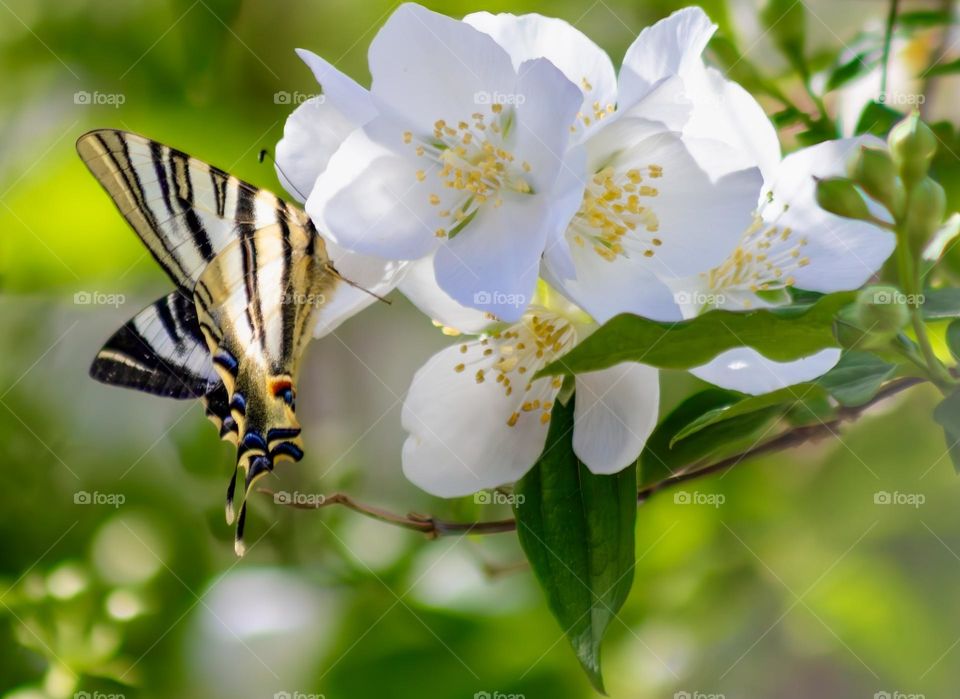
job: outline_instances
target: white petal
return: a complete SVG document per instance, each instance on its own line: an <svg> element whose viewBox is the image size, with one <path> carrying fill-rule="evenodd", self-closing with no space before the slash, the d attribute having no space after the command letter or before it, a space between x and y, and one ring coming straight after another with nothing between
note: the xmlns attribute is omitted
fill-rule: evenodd
<svg viewBox="0 0 960 699"><path fill-rule="evenodd" d="M307 213L335 242L352 251L387 259L401 260L417 259L430 253L436 246L435 228L430 225L432 215L422 183L416 181L415 172L419 164L396 154L371 140L366 131L377 124L379 117L366 127L354 131L330 160L326 169L319 177L306 205Z"/></svg>
<svg viewBox="0 0 960 699"><path fill-rule="evenodd" d="M377 113L370 94L367 90L322 58L307 50L297 48L297 53L311 70L322 89L325 101L329 103L353 123L361 125L372 119Z"/></svg>
<svg viewBox="0 0 960 699"><path fill-rule="evenodd" d="M481 210L473 221L453 239L444 242L437 251L435 261L436 279L441 288L460 304L489 313L504 321L511 322L518 319L531 301L537 280L541 256L545 246L548 200L543 197L527 197L531 201L519 203L507 198L499 208L488 206Z"/></svg>
<svg viewBox="0 0 960 699"><path fill-rule="evenodd" d="M407 264L407 269L399 286L400 291L424 313L433 320L464 333L479 333L491 324L492 320L486 313L463 305L453 299L439 287L435 277L434 264L434 255Z"/></svg>
<svg viewBox="0 0 960 699"><path fill-rule="evenodd" d="M354 284L341 283L325 302L317 314L314 336L318 338L330 333L343 322L378 300L374 295L383 296L390 292L404 277L408 263L392 261L351 252L328 240L326 244L327 253L340 275Z"/></svg>
<svg viewBox="0 0 960 699"><path fill-rule="evenodd" d="M678 11L642 31L626 53L619 76L618 95L620 107L630 107L644 97L660 80L675 75L686 76L690 71L703 70L701 55L716 27L699 7L689 7Z"/></svg>
<svg viewBox="0 0 960 699"><path fill-rule="evenodd" d="M625 362L600 371L581 374L576 377L576 396L574 420L573 448L579 459L595 474L612 474L634 465L657 422L659 407L659 371L652 367L631 362Z"/></svg>
<svg viewBox="0 0 960 699"><path fill-rule="evenodd" d="M402 425L409 435L403 447L402 458L403 470L408 479L427 492L443 497L454 497L512 482L522 477L533 465L543 449L549 423L540 422L541 411L522 412L520 405L525 401L551 402L557 391L548 379L537 381L530 392L516 391L509 397L492 375L482 383L475 381L476 370L491 367L495 357L483 358L483 346L473 341L464 354L459 346L453 346L435 355L416 373L403 406ZM513 427L507 423L515 412L521 414ZM453 368L462 363L467 367L459 373Z"/></svg>
<svg viewBox="0 0 960 699"><path fill-rule="evenodd" d="M570 244L569 249L576 272L576 278L566 279L554 274L552 266L545 264L543 272L545 280L572 300L599 323L604 323L619 313L631 313L655 320L669 322L678 321L683 319L672 290L650 270L623 257L611 262L601 257L590 248Z"/></svg>
<svg viewBox="0 0 960 699"><path fill-rule="evenodd" d="M431 127L438 118L455 124L460 120L470 121L470 115L478 109L482 93L512 95L517 93L517 77L509 55L492 37L462 22L428 10L418 5L408 3L402 5L393 13L374 38L369 49L369 65L372 77L371 91L378 109L390 111L394 117L422 127Z"/></svg>
<svg viewBox="0 0 960 699"><path fill-rule="evenodd" d="M283 138L276 145L276 170L283 187L299 201L304 202L312 190L316 180L326 167L332 155L358 125L350 120L326 100L319 102L315 98L298 106L285 122Z"/></svg>
<svg viewBox="0 0 960 699"><path fill-rule="evenodd" d="M506 13L496 14L478 12L467 15L463 21L491 36L509 53L516 69L527 60L541 57L546 58L583 91L585 105L599 103L602 109L616 104L616 77L614 67L608 55L584 34L563 20L535 14L515 15Z"/></svg>
<svg viewBox="0 0 960 699"><path fill-rule="evenodd" d="M728 167L735 169L758 166L767 182L774 175L780 162L781 151L776 129L757 101L737 83L727 80L715 69L697 72L685 80L692 104L692 111L683 131L686 136L720 141L735 148L728 160Z"/></svg>
<svg viewBox="0 0 960 699"><path fill-rule="evenodd" d="M740 347L723 352L710 362L689 371L703 380L721 387L753 395L757 395L770 392L792 385L812 380L824 374L836 365L840 358L841 350L836 348L828 348L802 359L786 362L779 362L768 359L752 348Z"/></svg>
<svg viewBox="0 0 960 699"><path fill-rule="evenodd" d="M521 65L518 86L524 101L517 105L517 121L514 150L518 159L527 162L530 171L527 177L535 191L545 192L553 188L563 163L570 135L569 126L573 121L582 101L582 92L546 59L534 59Z"/></svg>
<svg viewBox="0 0 960 699"><path fill-rule="evenodd" d="M862 144L875 146L883 143L874 138L852 138L825 142L796 152L784 158L772 187L774 199L764 210L764 218L782 227L791 227L793 239L807 238L802 254L809 259L809 264L793 272L796 287L826 293L860 287L876 273L895 248L894 234L868 223L842 218L829 213L820 208L816 201L814 177L829 177L843 174L848 160ZM785 212L781 212L786 204L790 208Z"/></svg>
<svg viewBox="0 0 960 699"><path fill-rule="evenodd" d="M581 144L568 149L550 195L552 202L548 214L546 250L544 252L544 264L551 274L561 279L571 279L577 276L566 235L567 226L582 204L584 187L586 176L586 150Z"/></svg>
<svg viewBox="0 0 960 699"><path fill-rule="evenodd" d="M588 142L589 155L588 172L598 171L604 164L610 164L619 172L634 168L644 170L652 164L662 167L662 177L643 181L656 189L656 196L641 198L641 204L655 214L659 224L656 234L640 231L628 234L626 241L637 239L637 247L630 258L618 257L612 264L629 264L648 269L663 277L682 277L706 271L726 259L752 221L757 195L761 188L761 176L756 169L740 170L713 180L712 176L717 174L725 147L717 142L701 149L701 153L711 153L711 159L702 166L688 149L680 136L642 119L620 119L604 129ZM655 247L644 242L656 237L663 244ZM651 257L644 257L647 249L655 251Z"/></svg>

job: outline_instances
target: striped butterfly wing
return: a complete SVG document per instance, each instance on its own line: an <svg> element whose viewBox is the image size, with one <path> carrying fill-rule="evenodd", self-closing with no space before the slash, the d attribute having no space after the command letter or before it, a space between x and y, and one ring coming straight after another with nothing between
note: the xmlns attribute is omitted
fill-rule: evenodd
<svg viewBox="0 0 960 699"><path fill-rule="evenodd" d="M290 219L306 219L306 215L270 193L249 184L180 151L141 136L117 130L96 130L79 137L77 144L79 154L154 257L181 292L165 297L141 312L116 333L98 355L91 368L91 376L103 382L178 398L201 397L217 386L208 354L204 348L192 302L194 287L201 274L222 250L261 227L277 225ZM217 401L207 401L212 418L225 416L216 414ZM249 264L255 267L258 261L250 258Z"/></svg>
<svg viewBox="0 0 960 699"><path fill-rule="evenodd" d="M224 350L236 357L251 353L251 348L270 372L276 374L286 373L295 378L304 347L312 336L314 315L335 291L339 278L329 263L322 239L317 236L306 216L294 212L282 223L243 233L236 242L226 247L206 269L197 284L194 293L201 325L212 354Z"/></svg>
<svg viewBox="0 0 960 699"><path fill-rule="evenodd" d="M84 162L111 197L120 212L139 236L158 263L173 281L189 295L203 270L222 249L238 238L241 226L256 228L277 223L279 211L286 209L286 204L271 193L244 182L217 168L175 149L138 135L116 130L96 130L79 137L76 148Z"/></svg>
<svg viewBox="0 0 960 699"><path fill-rule="evenodd" d="M104 383L124 386L157 395L180 399L202 397L217 387L220 381L211 361L197 319L196 307L192 299L179 291L174 291L145 308L114 333L97 355L90 368L90 376Z"/></svg>

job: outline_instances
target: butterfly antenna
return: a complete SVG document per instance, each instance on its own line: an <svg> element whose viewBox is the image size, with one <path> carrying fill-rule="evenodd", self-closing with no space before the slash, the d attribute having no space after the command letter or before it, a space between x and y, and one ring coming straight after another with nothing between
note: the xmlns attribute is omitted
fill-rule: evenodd
<svg viewBox="0 0 960 699"><path fill-rule="evenodd" d="M343 276L330 262L326 265L330 271L340 280L355 288L364 292L378 300L388 305L392 305L392 302L386 298Z"/></svg>
<svg viewBox="0 0 960 699"><path fill-rule="evenodd" d="M296 186L293 181L283 170L279 165L273 155L265 148L259 152L258 158L258 162L262 164L266 158L270 160L292 189L297 193L301 200L306 201L308 197L301 192Z"/></svg>

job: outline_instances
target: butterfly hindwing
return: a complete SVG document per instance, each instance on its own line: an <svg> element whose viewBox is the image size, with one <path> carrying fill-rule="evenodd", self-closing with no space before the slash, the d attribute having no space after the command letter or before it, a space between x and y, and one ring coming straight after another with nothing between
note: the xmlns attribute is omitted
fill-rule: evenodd
<svg viewBox="0 0 960 699"><path fill-rule="evenodd" d="M97 355L90 369L90 375L101 382L135 389L158 395L181 399L202 397L221 383L212 363L199 325L194 301L179 291L174 291L145 308L120 328L107 342Z"/></svg>

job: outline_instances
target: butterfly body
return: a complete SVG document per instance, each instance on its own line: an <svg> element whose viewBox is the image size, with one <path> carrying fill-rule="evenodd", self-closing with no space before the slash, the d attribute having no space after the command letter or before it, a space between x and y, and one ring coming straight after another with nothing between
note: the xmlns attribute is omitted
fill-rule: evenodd
<svg viewBox="0 0 960 699"><path fill-rule="evenodd" d="M298 461L303 455L302 432L295 413L296 387L302 356L325 306L343 281L327 256L325 244L305 212L256 187L174 149L136 135L111 129L87 133L77 141L78 152L154 257L174 283L177 289L141 311L112 336L95 358L90 373L96 380L168 397L201 399L221 438L237 445L237 464L227 492L227 520L234 520L233 494L239 472L243 474L243 491L237 523L236 550L242 555L246 497L255 482L284 460Z"/></svg>

